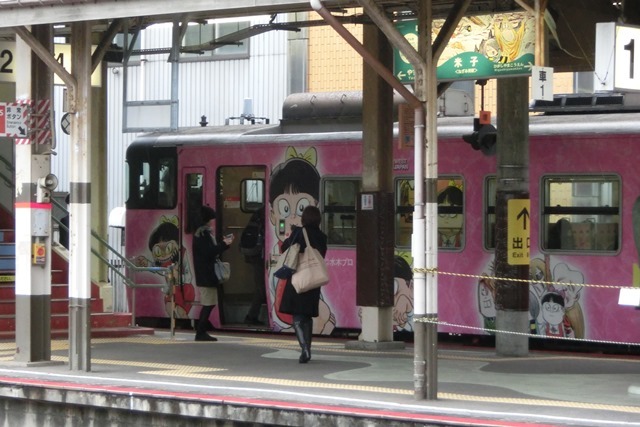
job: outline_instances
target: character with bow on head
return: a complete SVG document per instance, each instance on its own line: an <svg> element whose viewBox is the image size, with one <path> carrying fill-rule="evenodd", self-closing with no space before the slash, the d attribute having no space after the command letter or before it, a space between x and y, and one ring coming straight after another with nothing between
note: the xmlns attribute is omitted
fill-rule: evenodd
<svg viewBox="0 0 640 427"><path fill-rule="evenodd" d="M271 174L269 197L270 206L269 219L275 230L277 242L272 251L272 260L280 256L280 247L285 239L290 235L292 226L301 227L301 214L308 205L318 206L319 198L320 176L316 168L317 160L317 151L315 147L310 147L303 151L298 151L293 147L289 146L285 153L285 161L274 168ZM276 278L270 270L271 285L270 289L273 319L279 329L291 328L293 316L278 312L286 280ZM335 326L335 318L325 301L321 298L319 308L319 317L314 318L313 333L318 334L330 334Z"/></svg>

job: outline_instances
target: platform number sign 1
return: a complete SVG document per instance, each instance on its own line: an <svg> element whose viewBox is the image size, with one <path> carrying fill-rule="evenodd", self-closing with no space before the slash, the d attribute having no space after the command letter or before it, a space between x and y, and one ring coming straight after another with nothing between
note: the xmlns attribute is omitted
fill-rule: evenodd
<svg viewBox="0 0 640 427"><path fill-rule="evenodd" d="M640 48L640 28L612 23L597 23L596 28L596 60L594 77L594 91L640 91L640 52L636 51Z"/></svg>
<svg viewBox="0 0 640 427"><path fill-rule="evenodd" d="M615 67L615 86L617 89L640 90L640 61L636 61L636 57L640 55L640 51L636 56L636 49L640 46L640 28L624 26L616 26Z"/></svg>

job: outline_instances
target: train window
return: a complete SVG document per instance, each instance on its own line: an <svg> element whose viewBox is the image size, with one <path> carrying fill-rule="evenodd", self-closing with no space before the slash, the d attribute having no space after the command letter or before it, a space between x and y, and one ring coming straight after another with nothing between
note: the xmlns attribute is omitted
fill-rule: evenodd
<svg viewBox="0 0 640 427"><path fill-rule="evenodd" d="M496 176L489 176L485 178L484 189L484 198L485 196L484 205L485 209L484 214L484 245L485 249L495 249L496 243L495 233L496 215L496 189L497 181Z"/></svg>
<svg viewBox="0 0 640 427"><path fill-rule="evenodd" d="M357 197L361 187L361 181L358 179L346 179L327 179L323 181L323 228L328 237L328 243L332 245L356 245L356 209Z"/></svg>
<svg viewBox="0 0 640 427"><path fill-rule="evenodd" d="M186 185L186 212L185 231L188 233L193 233L198 228L201 221L200 214L201 207L204 203L203 196L203 173L190 173L186 175L185 183Z"/></svg>
<svg viewBox="0 0 640 427"><path fill-rule="evenodd" d="M396 211L395 215L396 231L396 246L401 247L409 247L411 244L411 239L413 222L414 200L414 179L398 179L396 182L396 190L395 194L396 200Z"/></svg>
<svg viewBox="0 0 640 427"><path fill-rule="evenodd" d="M127 209L171 209L175 207L177 199L176 185L177 179L176 156L175 148L164 148L137 146L131 145L127 151L128 179L128 198L126 203Z"/></svg>
<svg viewBox="0 0 640 427"><path fill-rule="evenodd" d="M464 195L463 190L464 186L462 177L456 176L438 178L437 182L438 220L438 248L445 250L460 250L464 243ZM411 242L414 202L414 179L397 179L396 184L396 247L409 247Z"/></svg>
<svg viewBox="0 0 640 427"><path fill-rule="evenodd" d="M462 177L439 178L437 183L438 221L438 248L445 250L457 250L461 249L464 243L464 187Z"/></svg>
<svg viewBox="0 0 640 427"><path fill-rule="evenodd" d="M139 184L137 196L139 200L143 201L149 198L151 190L150 163L146 162L142 162L141 167L139 170L139 178L138 180Z"/></svg>
<svg viewBox="0 0 640 427"><path fill-rule="evenodd" d="M571 176L546 176L542 178L542 187L543 195L541 239L543 249L551 251L605 252L614 252L618 250L620 238L620 210L621 188L619 175L573 175Z"/></svg>
<svg viewBox="0 0 640 427"><path fill-rule="evenodd" d="M158 191L158 208L173 208L176 204L176 175L175 158L160 158L158 164L158 172L159 176L158 179L159 184Z"/></svg>
<svg viewBox="0 0 640 427"><path fill-rule="evenodd" d="M218 22L212 22L197 24L190 24L187 28L182 43L183 47L187 47L197 48L197 53L183 52L180 57L187 60L200 59L236 59L249 57L249 38L239 39L234 37L234 33L238 33L249 28L249 21L231 21L225 20ZM227 38L228 40L216 44L214 41Z"/></svg>
<svg viewBox="0 0 640 427"><path fill-rule="evenodd" d="M255 212L264 207L264 181L257 179L244 179L241 184L241 210L244 212Z"/></svg>

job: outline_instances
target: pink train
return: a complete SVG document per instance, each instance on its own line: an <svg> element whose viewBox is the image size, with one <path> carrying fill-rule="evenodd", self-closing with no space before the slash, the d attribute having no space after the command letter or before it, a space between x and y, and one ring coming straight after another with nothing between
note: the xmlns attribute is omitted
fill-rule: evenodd
<svg viewBox="0 0 640 427"><path fill-rule="evenodd" d="M322 227L330 239L326 258L332 282L322 290L320 316L314 320L314 333L326 335L361 329L360 309L356 304L356 212L362 172L361 130L347 119L332 120L333 104L312 119L300 110L277 125L247 125L191 128L172 133L155 133L141 136L127 149L128 189L126 224L126 255L139 265L176 266L174 287L137 289L135 310L140 324L158 324L174 315L178 319L195 319L199 311L198 294L193 272L191 242L201 204L216 209L218 234L234 233L238 239L224 257L232 266L231 279L219 290L220 300L210 319L215 328L263 329L276 332L289 330L292 319L278 311L277 302L284 283L272 276L280 245L306 205L317 204L323 215ZM640 155L640 112L602 112L595 114L533 115L530 121L530 193L531 207L529 307L531 331L534 335L631 344L640 344L640 312L632 305L619 304L620 287L640 285L638 248L640 220L633 207L640 194L640 177L635 164ZM461 137L472 132L472 118L438 118L439 150L438 208L439 274L438 283L440 333L490 335L495 326L494 281L493 276L496 173L496 157L475 150ZM395 210L394 330L399 334L413 332L413 293L411 249L414 151L395 137L393 162ZM265 227L260 246L263 260L252 264L238 248L241 233L255 212L263 214ZM258 319L263 326L246 323L246 315L258 290L266 294ZM137 273L137 283L158 283L157 274Z"/></svg>

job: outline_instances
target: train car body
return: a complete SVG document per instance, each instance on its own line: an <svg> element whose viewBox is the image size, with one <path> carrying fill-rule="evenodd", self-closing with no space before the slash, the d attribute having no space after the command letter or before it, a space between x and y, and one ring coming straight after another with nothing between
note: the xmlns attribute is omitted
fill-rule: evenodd
<svg viewBox="0 0 640 427"><path fill-rule="evenodd" d="M263 282L267 299L261 317L267 330L289 331L292 319L277 310L277 299L284 283L272 276L280 245L307 204L318 204L323 214L322 227L330 238L326 259L332 282L322 289L320 316L314 320L314 333L324 334L361 329L360 310L356 303L356 209L362 181L362 133L357 130L327 130L319 132L299 126L286 133L280 125L191 128L173 133L140 136L128 149L129 185L126 222L126 255L140 265L170 265L179 261L176 287L136 290L135 307L138 318L168 318L172 310L177 318L198 318L198 291L194 281L191 244L200 204L215 208L219 235L230 232L238 238L254 212L262 210L265 217ZM609 342L640 343L640 311L619 303L620 286L639 285L637 235L640 218L634 218L634 205L640 194L640 175L635 167L640 154L640 113L603 114L531 117L529 146L530 216L530 267L532 282L529 286L531 332L542 336L573 338ZM486 156L463 141L462 135L471 131L471 118L438 118L439 219L438 294L439 333L490 335L495 327L494 228L495 220L496 156ZM396 249L393 316L395 332L413 332L413 285L411 277L411 243L413 203L413 149L395 138L393 142L393 170L396 205L394 223ZM232 278L220 288L221 301L210 319L216 328L256 328L243 322L255 290L252 268L236 244L223 255L232 267ZM151 273L138 273L138 283L155 283L160 279ZM174 290L175 306L171 304L170 291ZM378 241L373 235L367 240L374 244Z"/></svg>

